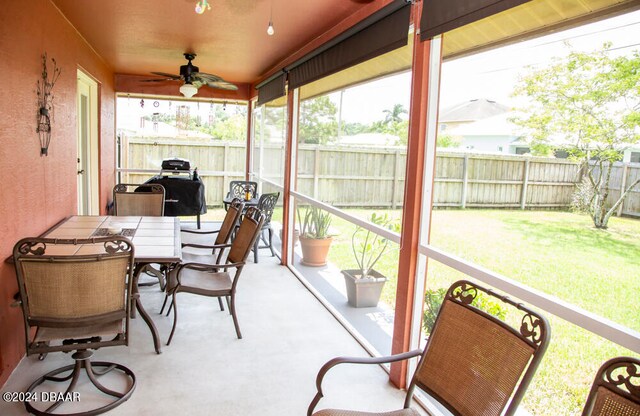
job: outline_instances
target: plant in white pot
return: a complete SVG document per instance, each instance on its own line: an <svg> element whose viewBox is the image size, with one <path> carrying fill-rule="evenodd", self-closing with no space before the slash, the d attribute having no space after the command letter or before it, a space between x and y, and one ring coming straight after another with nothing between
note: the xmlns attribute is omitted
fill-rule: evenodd
<svg viewBox="0 0 640 416"><path fill-rule="evenodd" d="M326 259L332 240L332 235L330 234L331 214L314 206L308 206L304 208L304 215L301 215L299 208L297 211L298 219L301 229L299 239L303 255L301 263L308 266L318 267L326 265Z"/></svg>
<svg viewBox="0 0 640 416"><path fill-rule="evenodd" d="M358 269L341 270L346 284L348 303L354 307L372 307L378 304L384 284L389 279L373 268L389 249L390 240L358 226L352 236L352 248ZM398 221L390 218L387 213L380 215L373 213L369 219L372 223L394 231L399 231L400 225Z"/></svg>

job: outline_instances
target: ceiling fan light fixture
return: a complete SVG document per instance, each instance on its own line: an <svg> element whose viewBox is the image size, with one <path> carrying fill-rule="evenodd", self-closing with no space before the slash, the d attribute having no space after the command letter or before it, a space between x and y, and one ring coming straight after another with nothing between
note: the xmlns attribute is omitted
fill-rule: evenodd
<svg viewBox="0 0 640 416"><path fill-rule="evenodd" d="M272 21L269 21L269 24L267 30L267 34L270 36L274 35L275 32L274 29Z"/></svg>
<svg viewBox="0 0 640 416"><path fill-rule="evenodd" d="M198 88L196 88L193 84L189 83L184 83L180 88L180 93L187 98L191 98L192 97L198 92Z"/></svg>

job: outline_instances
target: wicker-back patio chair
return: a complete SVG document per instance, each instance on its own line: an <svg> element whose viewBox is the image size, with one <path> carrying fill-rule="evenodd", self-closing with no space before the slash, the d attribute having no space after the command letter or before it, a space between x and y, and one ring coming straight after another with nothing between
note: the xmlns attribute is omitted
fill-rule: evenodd
<svg viewBox="0 0 640 416"><path fill-rule="evenodd" d="M113 190L114 210L115 216L164 216L165 190L163 186L158 184L116 184Z"/></svg>
<svg viewBox="0 0 640 416"><path fill-rule="evenodd" d="M169 345L175 333L177 322L177 310L176 295L182 292L211 297L225 297L228 303L230 313L233 319L237 336L240 340L242 337L237 318L235 303L235 299L238 282L248 256L258 236L264 221L264 215L254 207L250 207L246 212L224 262L220 262L216 264L206 263L183 263L169 273L168 290L172 297L172 306L174 313L174 323L167 344ZM232 275L229 269L236 269Z"/></svg>
<svg viewBox="0 0 640 416"><path fill-rule="evenodd" d="M470 416L493 416L514 414L538 366L548 344L549 336L549 327L545 318L523 305L468 281L457 281L448 290L424 351L418 350L386 357L372 358L336 358L327 362L319 371L316 382L318 391L308 409L308 415L325 416L358 416L373 415L418 416L418 412L410 407L415 388L419 388L449 410L453 415ZM316 405L323 396L322 383L325 374L337 364L348 363L362 364L394 362L421 356L417 368L408 388L403 409L387 413L374 413L328 409L313 413ZM519 324L516 328L474 306L472 302L479 297L513 306L520 317Z"/></svg>
<svg viewBox="0 0 640 416"><path fill-rule="evenodd" d="M38 379L28 388L28 392L41 391L59 391L53 384L71 380L66 393L73 392L83 370L97 389L115 399L104 404L102 400L97 408L88 411L83 403L82 412L72 414L99 414L118 406L130 397L136 386L135 374L126 367L117 363L91 361L92 351L102 347L128 345L129 339L129 318L134 249L130 241L124 237L114 236L79 240L69 240L34 238L21 239L14 247L13 254L24 321L27 355L40 354L41 360L49 352L75 352L72 356L76 363L52 371ZM55 410L64 405L71 410L74 403L62 400L51 403L39 403L35 401L25 401L26 411L36 414L60 414ZM106 387L97 379L108 372L120 373L118 378L109 380L118 387Z"/></svg>
<svg viewBox="0 0 640 416"><path fill-rule="evenodd" d="M584 407L582 416L640 416L640 359L629 357L616 357L604 363L598 371Z"/></svg>

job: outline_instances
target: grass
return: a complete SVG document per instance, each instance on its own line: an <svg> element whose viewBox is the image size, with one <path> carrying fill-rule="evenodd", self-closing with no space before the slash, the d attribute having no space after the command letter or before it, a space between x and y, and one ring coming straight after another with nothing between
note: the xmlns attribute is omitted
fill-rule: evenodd
<svg viewBox="0 0 640 416"><path fill-rule="evenodd" d="M608 230L596 230L587 216L566 212L550 211L486 210L435 210L432 217L431 244L439 248L534 288L546 292L575 305L640 332L640 310L637 299L640 292L640 221L626 218L611 218ZM597 368L607 359L621 355L639 355L542 311L549 319L552 331L551 344L523 402L524 407L534 415L576 415L580 412ZM355 225L334 216L332 226L339 234L335 236L328 259L341 269L354 268L355 262L351 249L351 236L355 229ZM376 264L376 269L389 277L381 300L393 307L397 280L398 256L397 245L392 243L393 248ZM467 277L437 262L430 262L427 276L428 288L448 287L453 281ZM362 218L368 218L372 210L354 209L347 212ZM388 210L389 215L400 218L402 212ZM274 219L280 218L277 210Z"/></svg>
<svg viewBox="0 0 640 416"><path fill-rule="evenodd" d="M640 332L640 311L637 300L640 287L640 220L613 217L608 230L596 230L587 216L566 212L548 211L482 210L436 210L432 216L431 244L437 247L539 290L546 292L589 311ZM597 368L609 358L621 355L638 355L545 312L541 312L549 319L552 332L552 341L534 380L525 397L523 405L533 415L576 415L580 413ZM349 242L356 226L334 216L332 226L341 232L334 240L328 259L341 269L354 267L355 263ZM393 307L397 280L398 252L392 249L378 264L376 269L389 277L382 296L383 301ZM431 262L427 276L428 288L448 287L454 281L468 277L437 262ZM355 216L367 219L371 210L348 210ZM401 211L386 211L399 219Z"/></svg>

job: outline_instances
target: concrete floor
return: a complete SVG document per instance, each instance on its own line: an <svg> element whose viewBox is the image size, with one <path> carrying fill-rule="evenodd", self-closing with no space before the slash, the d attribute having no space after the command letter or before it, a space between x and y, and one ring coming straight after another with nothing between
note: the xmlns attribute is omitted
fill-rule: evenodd
<svg viewBox="0 0 640 416"><path fill-rule="evenodd" d="M237 306L243 339L236 338L231 317L227 312L221 312L215 299L183 294L178 295L179 314L178 327L171 346L165 346L173 319L158 314L164 296L156 286L141 288L142 303L152 316L163 340L163 353L155 355L149 330L140 318L132 320L131 346L104 348L95 353L95 358L121 363L134 371L137 377L137 387L130 400L109 413L115 415L173 415L180 414L203 415L304 415L308 405L315 393L315 377L322 364L332 357L341 355L366 356L364 350L286 268L277 264L277 259L262 253L259 264L250 263L245 268L238 287ZM325 397L317 408L337 407L376 411L401 408L405 393L392 387L385 372L379 366L339 366L325 380ZM24 391L33 380L52 369L72 363L71 356L61 353L52 353L42 363L35 357L25 357L1 391ZM0 403L0 415L26 415L22 403L5 403ZM78 407L91 401L90 392L81 392L81 402L60 407L60 412L76 412Z"/></svg>

